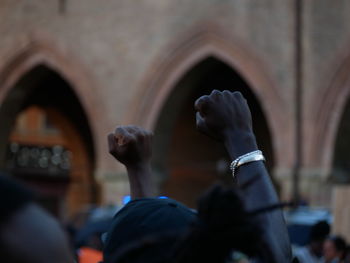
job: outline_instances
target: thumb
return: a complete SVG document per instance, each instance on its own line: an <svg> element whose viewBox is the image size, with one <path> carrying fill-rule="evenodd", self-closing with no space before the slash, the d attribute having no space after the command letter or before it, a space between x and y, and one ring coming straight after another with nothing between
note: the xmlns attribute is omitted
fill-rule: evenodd
<svg viewBox="0 0 350 263"><path fill-rule="evenodd" d="M196 124L197 130L205 134L207 134L208 130L206 123L204 119L198 111L196 114Z"/></svg>

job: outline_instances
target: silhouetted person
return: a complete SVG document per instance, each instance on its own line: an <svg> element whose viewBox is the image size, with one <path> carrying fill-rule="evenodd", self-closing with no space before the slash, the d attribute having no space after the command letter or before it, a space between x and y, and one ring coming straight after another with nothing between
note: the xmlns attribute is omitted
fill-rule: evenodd
<svg viewBox="0 0 350 263"><path fill-rule="evenodd" d="M205 194L201 198L198 205L198 218L196 224L192 227L190 232L178 247L175 257L178 263L205 262L227 262L233 251L238 251L244 253L251 258L258 258L263 262L273 262L273 258L269 254L265 254L264 247L262 246L263 240L263 227L258 219L253 214L246 211L244 207L240 191L235 190L216 185Z"/></svg>
<svg viewBox="0 0 350 263"><path fill-rule="evenodd" d="M186 233L191 223L195 221L197 217L192 210L172 199L158 199L154 197L154 187L151 175L151 170L150 163L152 148L152 133L135 126L121 126L116 128L115 133L108 135L109 149L110 153L118 160L125 165L127 170L130 184L131 201L122 208L115 216L110 230L108 233L104 250L104 263L119 262L158 262L153 260L163 259L167 263L168 257L172 255L175 249L176 240L181 233Z"/></svg>
<svg viewBox="0 0 350 263"><path fill-rule="evenodd" d="M309 240L308 244L304 247L298 248L294 253L296 258L298 258L299 262L302 263L323 263L323 244L330 232L330 228L329 224L325 221L321 221L312 226L310 233Z"/></svg>
<svg viewBox="0 0 350 263"><path fill-rule="evenodd" d="M324 263L342 263L345 257L346 251L346 247L347 245L345 241L342 237L338 236L330 236L332 237L328 237L324 243L323 248Z"/></svg>
<svg viewBox="0 0 350 263"><path fill-rule="evenodd" d="M26 189L4 175L0 175L0 208L1 212L0 223L0 261L5 263L73 263L73 257L66 237L58 223L40 207L34 203L32 194Z"/></svg>
<svg viewBox="0 0 350 263"><path fill-rule="evenodd" d="M223 262L232 249L238 249L254 257L253 262L264 262L275 263L291 262L290 246L286 228L280 209L263 209L278 205L278 199L263 162L263 158L257 147L255 136L252 130L251 114L245 100L239 92L219 91L214 90L209 96L203 96L196 101L195 105L197 112L197 127L200 131L217 140L223 142L232 160L237 160L233 164L234 180L236 185L234 189L213 188L200 203L198 215L194 215L190 210L173 200L160 201L149 197L153 196L153 185L151 179L150 165L152 134L134 126L118 127L113 134L108 135L110 152L113 156L126 166L129 178L132 201L115 215L115 223L109 232L104 253L104 263L128 262ZM201 249L194 241L200 242L209 249ZM166 257L160 257L159 251L165 251ZM168 218L173 218L171 224L167 225ZM131 241L129 233L137 238ZM165 222L160 220L167 214ZM117 242L112 242L118 234ZM147 234L141 233L146 229Z"/></svg>

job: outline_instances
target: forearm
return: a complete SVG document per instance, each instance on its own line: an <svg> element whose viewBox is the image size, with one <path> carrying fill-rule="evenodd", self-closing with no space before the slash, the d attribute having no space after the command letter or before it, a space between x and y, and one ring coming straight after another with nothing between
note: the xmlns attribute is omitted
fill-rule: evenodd
<svg viewBox="0 0 350 263"><path fill-rule="evenodd" d="M266 207L273 204L277 204L279 200L272 184L270 178L262 161L258 161L243 165L237 171L236 180L238 187L240 187L243 192L244 197L243 200L248 211L253 211L260 208ZM264 249L269 252L268 255L272 257L268 262L277 262L275 263L291 262L290 246L289 239L281 209L275 209L277 210L261 213L258 219L263 225L264 232L262 241ZM250 185L249 182L253 182Z"/></svg>
<svg viewBox="0 0 350 263"><path fill-rule="evenodd" d="M155 192L154 187L152 175L151 168L149 163L145 163L141 164L135 165L130 165L126 167L129 179L131 200L132 199L143 198L149 197L153 197Z"/></svg>
<svg viewBox="0 0 350 263"><path fill-rule="evenodd" d="M279 202L278 198L264 164L261 160L245 164L236 169L234 180L243 193L243 201L248 212L249 211L253 211L259 208L265 207ZM264 232L263 239L261 244L264 249L264 259L268 256L270 257L267 262L277 262L275 263L291 262L290 245L288 236L285 224L281 210L278 209L273 211L263 213L259 215L259 221L264 224ZM232 160L246 153L257 150L255 138L253 134L247 133L240 136L236 135L232 135L229 139L225 141L225 145Z"/></svg>

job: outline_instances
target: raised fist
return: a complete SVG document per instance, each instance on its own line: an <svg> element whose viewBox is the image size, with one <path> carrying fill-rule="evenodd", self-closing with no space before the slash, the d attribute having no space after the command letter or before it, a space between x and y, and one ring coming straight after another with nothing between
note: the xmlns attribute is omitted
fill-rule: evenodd
<svg viewBox="0 0 350 263"><path fill-rule="evenodd" d="M196 124L199 131L213 138L224 142L228 136L235 134L237 135L253 133L252 128L252 120L250 111L246 101L240 92L231 92L226 90L224 91L213 90L210 95L203 96L196 100L195 104L196 114Z"/></svg>
<svg viewBox="0 0 350 263"><path fill-rule="evenodd" d="M115 130L115 132L108 135L109 153L126 166L134 166L141 165L145 163L149 162L152 154L152 143L153 133L145 130L143 128L136 126L118 126Z"/></svg>

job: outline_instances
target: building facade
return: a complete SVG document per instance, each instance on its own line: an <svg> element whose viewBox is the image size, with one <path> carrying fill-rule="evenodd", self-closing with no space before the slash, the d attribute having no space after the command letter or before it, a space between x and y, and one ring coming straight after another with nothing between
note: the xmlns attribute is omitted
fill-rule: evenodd
<svg viewBox="0 0 350 263"><path fill-rule="evenodd" d="M245 96L251 107L259 146L264 150L271 175L283 199L288 200L293 196L293 174L299 174L299 192L301 198L311 204L330 207L335 210L338 232L349 228L350 206L346 204L350 179L348 153L350 146L349 132L350 106L349 102L350 82L350 1L344 0L243 0L212 0L170 1L158 0L126 1L59 0L55 1L14 1L5 0L0 3L0 115L2 125L0 140L0 162L3 169L10 170L8 152L12 143L48 148L58 144L71 153L72 157L68 180L59 195L65 198L70 214L90 202L116 203L129 191L124 168L108 155L106 135L118 124L136 124L155 132L154 155L154 167L159 193L174 197L193 206L198 195L218 178L225 178L229 161L221 146L197 134L195 130L193 104L195 98L214 89L240 90ZM55 141L42 141L42 134L26 137L18 132L16 120L33 106L39 107L50 119L62 136ZM42 184L40 178L33 184Z"/></svg>

